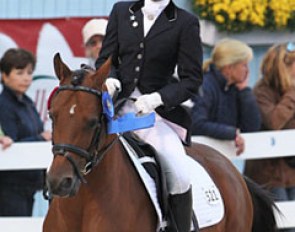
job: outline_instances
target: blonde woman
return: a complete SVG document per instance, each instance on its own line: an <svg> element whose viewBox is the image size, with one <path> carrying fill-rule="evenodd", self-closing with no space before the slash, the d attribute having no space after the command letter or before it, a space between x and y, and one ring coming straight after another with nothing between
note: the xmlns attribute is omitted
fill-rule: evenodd
<svg viewBox="0 0 295 232"><path fill-rule="evenodd" d="M259 110L254 96L251 90L248 86L248 79L249 69L248 65L253 56L252 49L244 43L233 39L225 39L216 44L212 52L210 59L203 64L204 78L202 87L194 100L193 115L193 134L198 135L203 135L224 140L234 140L237 148L237 156L244 151L244 140L239 132L248 132L260 130L260 119Z"/></svg>
<svg viewBox="0 0 295 232"><path fill-rule="evenodd" d="M295 129L295 43L289 43L287 44L281 44L271 47L267 52L262 62L261 68L262 78L256 85L254 90L260 110L262 118L262 129L267 130ZM262 160L247 162L245 173L260 184L267 184L273 193L276 194L277 200L295 200L295 167L290 166L290 159L282 158Z"/></svg>

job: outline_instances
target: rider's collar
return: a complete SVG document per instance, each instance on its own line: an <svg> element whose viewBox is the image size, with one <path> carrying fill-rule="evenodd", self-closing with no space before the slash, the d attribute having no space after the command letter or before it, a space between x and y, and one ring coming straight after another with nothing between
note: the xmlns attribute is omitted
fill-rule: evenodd
<svg viewBox="0 0 295 232"><path fill-rule="evenodd" d="M169 21L173 21L177 19L177 16L176 7L173 2L174 1L170 0L170 2L164 10L165 13ZM133 14L139 10L144 6L144 0L140 0L138 1L137 1L130 6L129 11L132 15Z"/></svg>
<svg viewBox="0 0 295 232"><path fill-rule="evenodd" d="M167 7L170 2L170 0L152 1L154 0L145 0L145 4L142 8L142 11L147 13L148 14L154 15L158 15Z"/></svg>

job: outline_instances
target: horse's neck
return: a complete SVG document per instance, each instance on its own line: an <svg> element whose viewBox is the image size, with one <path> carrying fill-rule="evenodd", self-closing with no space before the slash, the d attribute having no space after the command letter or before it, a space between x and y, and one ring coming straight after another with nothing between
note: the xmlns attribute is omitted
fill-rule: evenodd
<svg viewBox="0 0 295 232"><path fill-rule="evenodd" d="M102 161L92 170L91 176L95 176L95 178L90 178L89 183L95 185L92 187L101 187L102 191L107 191L111 188L115 189L119 187L124 188L125 183L127 184L130 182L137 182L138 178L133 166L130 160L118 138L112 147L106 154ZM109 144L113 141L114 137L110 137L106 140L105 144ZM142 184L140 182L133 184Z"/></svg>
<svg viewBox="0 0 295 232"><path fill-rule="evenodd" d="M118 227L122 229L121 231L141 231L142 225L147 228L147 231L156 231L157 219L155 211L143 185L121 143L120 144L119 139L107 153L103 159L86 178L88 183L83 186L83 190L81 191L77 200L81 202L81 211L86 212L91 212L91 217L96 219L92 223L96 222L101 231L118 231ZM90 223L85 224L90 227L84 231L98 231L98 227L91 227ZM138 220L138 215L142 216ZM111 141L110 139L106 144Z"/></svg>

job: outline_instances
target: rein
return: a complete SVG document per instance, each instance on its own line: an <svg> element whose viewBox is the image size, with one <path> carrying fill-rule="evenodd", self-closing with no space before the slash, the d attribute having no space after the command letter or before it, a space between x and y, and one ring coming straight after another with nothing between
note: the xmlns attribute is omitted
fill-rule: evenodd
<svg viewBox="0 0 295 232"><path fill-rule="evenodd" d="M99 121L96 126L96 130L92 139L90 145L88 149L84 149L74 145L70 144L55 144L53 140L52 153L53 151L54 156L59 155L65 157L71 164L74 170L74 171L82 183L87 183L84 177L86 175L91 171L93 167L99 164L103 159L106 153L110 150L117 140L117 136L110 144L99 150L98 150L100 146L99 141L100 136L101 138L101 131L103 131L99 129L104 119L104 115L102 114ZM58 94L61 91L82 91L87 93L92 94L101 99L102 92L85 86L65 85L59 87L54 93L54 95ZM74 160L69 154L69 151L85 159L86 161L86 165L82 171L79 170L78 166Z"/></svg>

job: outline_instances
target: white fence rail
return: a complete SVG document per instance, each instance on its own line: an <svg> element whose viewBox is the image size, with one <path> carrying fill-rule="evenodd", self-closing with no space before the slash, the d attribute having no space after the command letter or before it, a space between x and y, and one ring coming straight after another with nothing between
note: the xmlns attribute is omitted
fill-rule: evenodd
<svg viewBox="0 0 295 232"><path fill-rule="evenodd" d="M12 146L5 150L0 150L0 170L9 170L32 169L47 169L51 162L53 157L51 150L51 142L34 142L30 143L16 143L12 144Z"/></svg>
<svg viewBox="0 0 295 232"><path fill-rule="evenodd" d="M213 147L229 158L242 160L251 159L270 158L286 156L291 156L295 154L295 143L292 138L295 138L295 130L284 130L286 131L273 132L263 132L243 134L246 144L246 148L244 153L238 157L235 154L235 148L232 141L221 141L201 136L193 137L193 141L209 145ZM0 170L34 169L47 168L52 160L51 146L51 142L35 142L33 143L14 143L11 147L4 151L0 150ZM0 218L0 228L5 228L5 232L21 232L25 231L36 232L40 232L42 227L43 218ZM289 202L281 202L276 204L282 212L282 216L277 215L277 221L280 228L291 228L295 227L295 201L291 201Z"/></svg>
<svg viewBox="0 0 295 232"><path fill-rule="evenodd" d="M42 230L42 226L44 218L40 217L41 218L37 217L11 217L8 218L4 217L0 217L0 225L1 231L6 232L41 232Z"/></svg>

